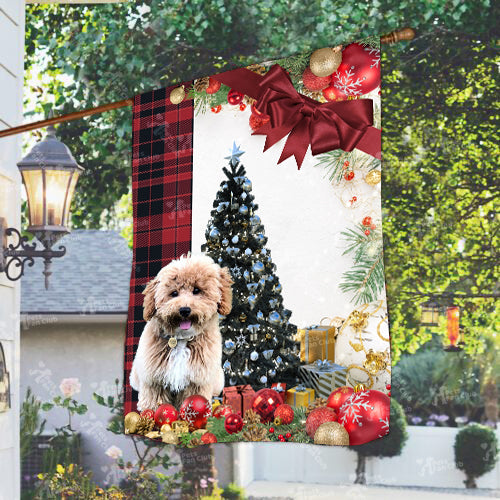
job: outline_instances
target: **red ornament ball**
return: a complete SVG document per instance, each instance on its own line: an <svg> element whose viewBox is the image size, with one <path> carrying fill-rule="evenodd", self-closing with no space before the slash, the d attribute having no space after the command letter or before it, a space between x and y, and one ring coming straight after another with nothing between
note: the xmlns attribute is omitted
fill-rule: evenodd
<svg viewBox="0 0 500 500"><path fill-rule="evenodd" d="M283 402L281 395L276 390L264 388L257 391L251 403L251 408L260 416L262 424L272 421L274 418L274 412Z"/></svg>
<svg viewBox="0 0 500 500"><path fill-rule="evenodd" d="M380 51L374 48L356 43L352 43L345 48L342 53L342 62L335 73L332 76L332 86L345 95L350 96L362 95L368 93L376 88L380 85Z"/></svg>
<svg viewBox="0 0 500 500"><path fill-rule="evenodd" d="M346 172L344 175L345 180L350 181L355 177L354 171L351 170L351 171Z"/></svg>
<svg viewBox="0 0 500 500"><path fill-rule="evenodd" d="M345 402L354 392L352 388L346 386L342 386L334 390L330 395L327 401L327 407L331 408L338 413L339 409Z"/></svg>
<svg viewBox="0 0 500 500"><path fill-rule="evenodd" d="M210 77L209 80L209 84L206 90L206 93L209 94L214 94L219 90L221 86L221 82L212 77Z"/></svg>
<svg viewBox="0 0 500 500"><path fill-rule="evenodd" d="M369 231L368 229L364 231L364 234L367 236L371 235L370 234L370 229Z"/></svg>
<svg viewBox="0 0 500 500"><path fill-rule="evenodd" d="M281 405L277 407L274 413L274 418L280 418L283 425L287 425L291 424L294 418L294 411L292 407L290 405L286 404L281 404Z"/></svg>
<svg viewBox="0 0 500 500"><path fill-rule="evenodd" d="M217 438L214 434L210 432L205 432L201 437L201 442L205 444L217 443L218 442Z"/></svg>
<svg viewBox="0 0 500 500"><path fill-rule="evenodd" d="M222 107L220 104L216 106L211 108L211 111L216 114L220 112L222 108Z"/></svg>
<svg viewBox="0 0 500 500"><path fill-rule="evenodd" d="M141 417L144 417L150 419L155 419L155 412L151 409L144 409L140 414Z"/></svg>
<svg viewBox="0 0 500 500"><path fill-rule="evenodd" d="M233 409L228 405L218 405L213 411L213 416L218 419L224 418L230 414L233 413Z"/></svg>
<svg viewBox="0 0 500 500"><path fill-rule="evenodd" d="M268 115L264 115L258 116L254 114L252 114L249 119L249 124L252 130L255 131L259 129L262 126L270 121L270 117Z"/></svg>
<svg viewBox="0 0 500 500"><path fill-rule="evenodd" d="M345 100L347 99L347 95L343 92L334 86L330 85L322 91L323 95L327 101L338 101Z"/></svg>
<svg viewBox="0 0 500 500"><path fill-rule="evenodd" d="M311 439L314 439L314 435L316 431L320 425L326 422L333 422L337 421L337 416L336 412L332 409L327 407L320 407L313 410L308 416L306 420L306 432Z"/></svg>
<svg viewBox="0 0 500 500"><path fill-rule="evenodd" d="M247 107L246 104L242 103L241 103L239 107L240 111L244 111L246 108Z"/></svg>
<svg viewBox="0 0 500 500"><path fill-rule="evenodd" d="M244 96L245 95L233 89L232 89L228 92L228 95L227 99L228 103L232 105L236 105L240 104L243 100Z"/></svg>
<svg viewBox="0 0 500 500"><path fill-rule="evenodd" d="M242 417L236 413L232 413L225 418L224 426L227 433L229 434L233 434L241 431L244 423Z"/></svg>
<svg viewBox="0 0 500 500"><path fill-rule="evenodd" d="M185 399L180 408L179 415L182 420L188 422L190 429L200 429L205 427L208 419L211 415L211 404L206 398L200 395L194 395Z"/></svg>
<svg viewBox="0 0 500 500"><path fill-rule="evenodd" d="M155 423L160 429L162 425L166 424L170 424L174 421L178 419L179 413L173 405L166 404L159 406L154 415Z"/></svg>
<svg viewBox="0 0 500 500"><path fill-rule="evenodd" d="M389 433L390 404L390 400L388 396L380 391L374 390L367 390L354 393L349 397L339 410L338 422L342 424L349 434L349 441L350 445L360 445L384 436Z"/></svg>
<svg viewBox="0 0 500 500"><path fill-rule="evenodd" d="M363 226L371 226L372 224L372 218L369 216L367 216L363 218L362 222Z"/></svg>
<svg viewBox="0 0 500 500"><path fill-rule="evenodd" d="M302 78L303 83L306 88L311 91L319 91L324 89L329 86L331 79L331 75L324 77L319 77L313 74L310 68L311 67L307 67L303 73Z"/></svg>

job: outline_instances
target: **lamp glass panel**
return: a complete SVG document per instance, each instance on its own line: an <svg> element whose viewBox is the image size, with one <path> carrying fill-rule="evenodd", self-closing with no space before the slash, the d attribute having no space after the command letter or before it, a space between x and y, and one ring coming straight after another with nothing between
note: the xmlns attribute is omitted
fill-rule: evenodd
<svg viewBox="0 0 500 500"><path fill-rule="evenodd" d="M57 225L64 225L62 219L65 200L70 176L72 172L71 170L55 170L45 169L46 181L46 225L52 226Z"/></svg>
<svg viewBox="0 0 500 500"><path fill-rule="evenodd" d="M43 214L43 207L44 203L43 196L43 188L42 169L38 170L22 170L22 176L26 190L28 200L30 225L33 226L39 226L44 225Z"/></svg>
<svg viewBox="0 0 500 500"><path fill-rule="evenodd" d="M75 189L79 176L79 171L75 170L71 179L66 200L66 205L64 211L64 216L63 225L67 227L69 217L70 209Z"/></svg>

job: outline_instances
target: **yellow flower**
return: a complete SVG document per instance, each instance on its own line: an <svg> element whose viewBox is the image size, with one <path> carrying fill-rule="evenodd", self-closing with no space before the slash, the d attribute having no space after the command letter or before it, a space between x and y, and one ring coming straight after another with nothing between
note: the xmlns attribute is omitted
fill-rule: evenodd
<svg viewBox="0 0 500 500"><path fill-rule="evenodd" d="M39 473L37 476L39 480L40 479L43 480L44 479L44 475L43 473Z"/></svg>
<svg viewBox="0 0 500 500"><path fill-rule="evenodd" d="M68 471L70 474L73 473L74 468L74 464L72 462L68 467Z"/></svg>
<svg viewBox="0 0 500 500"><path fill-rule="evenodd" d="M61 464L57 464L56 469L57 473L62 474L64 474L65 470L63 466Z"/></svg>

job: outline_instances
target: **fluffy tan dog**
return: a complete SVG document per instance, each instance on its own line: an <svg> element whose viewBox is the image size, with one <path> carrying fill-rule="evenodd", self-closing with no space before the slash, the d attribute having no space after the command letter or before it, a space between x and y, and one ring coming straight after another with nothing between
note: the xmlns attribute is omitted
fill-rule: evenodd
<svg viewBox="0 0 500 500"><path fill-rule="evenodd" d="M210 400L221 393L224 385L224 374L221 366L222 358L222 340L218 323L218 314L227 315L231 311L232 301L231 276L226 268L220 268L209 256L185 256L168 264L144 289L144 318L147 322L140 339L130 375L130 384L139 394L137 409L142 410L149 408L155 409L161 404L170 403L177 407L190 395L199 394Z"/></svg>

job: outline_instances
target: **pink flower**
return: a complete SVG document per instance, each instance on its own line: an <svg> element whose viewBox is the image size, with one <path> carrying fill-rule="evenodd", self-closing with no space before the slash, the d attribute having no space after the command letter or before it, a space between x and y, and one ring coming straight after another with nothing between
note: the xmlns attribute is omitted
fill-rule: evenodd
<svg viewBox="0 0 500 500"><path fill-rule="evenodd" d="M78 378L66 378L61 381L61 383L59 387L64 397L71 397L81 391L81 385Z"/></svg>
<svg viewBox="0 0 500 500"><path fill-rule="evenodd" d="M207 488L208 484L206 479L202 478L200 481L200 485L202 489Z"/></svg>
<svg viewBox="0 0 500 500"><path fill-rule="evenodd" d="M111 445L105 452L106 455L115 460L122 457L123 453L121 449L115 445Z"/></svg>

